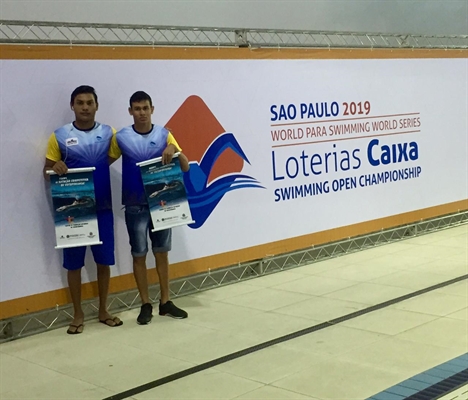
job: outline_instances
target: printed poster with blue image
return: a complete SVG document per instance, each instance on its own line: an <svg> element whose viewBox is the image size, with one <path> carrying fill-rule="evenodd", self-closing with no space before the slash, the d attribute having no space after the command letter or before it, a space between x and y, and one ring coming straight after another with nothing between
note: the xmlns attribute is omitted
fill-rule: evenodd
<svg viewBox="0 0 468 400"><path fill-rule="evenodd" d="M137 164L140 168L142 178L153 224L153 232L177 226L190 224L193 223L185 186L184 187L183 173L180 166L180 162L178 157L179 153L176 153L169 164L162 165L162 157L142 162Z"/></svg>
<svg viewBox="0 0 468 400"><path fill-rule="evenodd" d="M95 168L77 168L68 170L67 174L59 176L52 171L47 171L51 176L51 190L54 213L57 249L64 248L102 244L99 237L98 225L96 211L95 186L94 188L93 172Z"/></svg>

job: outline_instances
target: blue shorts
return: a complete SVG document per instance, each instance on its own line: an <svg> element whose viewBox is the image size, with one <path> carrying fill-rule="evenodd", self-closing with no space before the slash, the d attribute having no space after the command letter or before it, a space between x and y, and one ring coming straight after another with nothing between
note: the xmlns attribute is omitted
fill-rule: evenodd
<svg viewBox="0 0 468 400"><path fill-rule="evenodd" d="M112 210L101 210L97 212L97 216L99 235L102 244L90 246L93 254L94 260L97 264L108 265L115 265L114 246L114 223ZM63 260L63 267L68 270L76 270L81 268L84 266L86 250L86 246L81 247L67 248L63 250L64 259Z"/></svg>
<svg viewBox="0 0 468 400"><path fill-rule="evenodd" d="M148 251L148 233L151 240L153 253L164 253L171 250L172 237L172 233L171 229L167 229L159 231L152 232L153 227L149 207L146 205L139 205L137 206L126 206L125 211L125 218L131 249L132 256L138 257L145 256Z"/></svg>

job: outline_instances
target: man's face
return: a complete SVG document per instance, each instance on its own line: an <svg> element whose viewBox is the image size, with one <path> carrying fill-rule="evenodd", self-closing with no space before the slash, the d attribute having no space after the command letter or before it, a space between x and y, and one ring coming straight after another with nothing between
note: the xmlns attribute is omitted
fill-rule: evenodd
<svg viewBox="0 0 468 400"><path fill-rule="evenodd" d="M95 100L93 94L89 93L81 94L76 96L72 105L72 109L75 114L75 120L83 122L90 122L95 120L95 114L98 109L98 105Z"/></svg>
<svg viewBox="0 0 468 400"><path fill-rule="evenodd" d="M153 113L155 107L151 106L149 100L139 102L134 102L129 109L129 113L133 116L134 123L139 124L145 124L151 121L151 116Z"/></svg>

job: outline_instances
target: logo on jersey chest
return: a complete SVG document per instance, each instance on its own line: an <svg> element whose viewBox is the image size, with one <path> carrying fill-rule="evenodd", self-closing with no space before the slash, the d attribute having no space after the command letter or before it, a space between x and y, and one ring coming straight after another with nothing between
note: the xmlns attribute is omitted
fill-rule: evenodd
<svg viewBox="0 0 468 400"><path fill-rule="evenodd" d="M70 138L66 139L66 143L65 141L67 147L74 146L79 144L78 138L74 137L75 138Z"/></svg>

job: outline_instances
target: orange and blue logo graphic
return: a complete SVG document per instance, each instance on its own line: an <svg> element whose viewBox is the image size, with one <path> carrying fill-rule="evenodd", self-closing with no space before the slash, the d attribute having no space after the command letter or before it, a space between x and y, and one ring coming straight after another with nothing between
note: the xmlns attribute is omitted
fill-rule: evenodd
<svg viewBox="0 0 468 400"><path fill-rule="evenodd" d="M233 133L227 132L222 126L202 99L197 96L189 96L165 126L174 134L184 153L190 161L190 170L184 176L184 181L187 191L187 195L194 223L188 226L195 229L203 225L227 192L247 188L264 188L256 179L248 175L240 174L245 162L250 163L247 157Z"/></svg>

